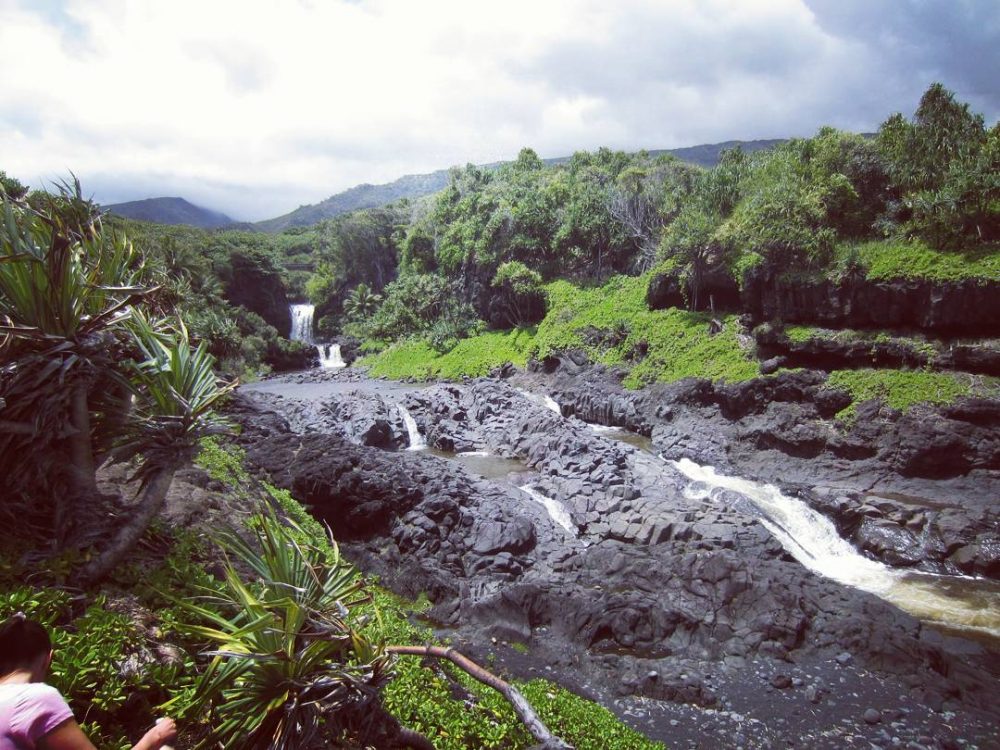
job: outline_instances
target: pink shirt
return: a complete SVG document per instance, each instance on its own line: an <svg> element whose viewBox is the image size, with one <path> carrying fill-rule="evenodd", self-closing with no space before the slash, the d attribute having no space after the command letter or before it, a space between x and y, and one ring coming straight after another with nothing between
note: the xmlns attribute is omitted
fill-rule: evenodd
<svg viewBox="0 0 1000 750"><path fill-rule="evenodd" d="M56 688L43 683L16 683L14 684L0 684L0 750L33 750L38 740L69 719L73 719L73 712Z"/></svg>

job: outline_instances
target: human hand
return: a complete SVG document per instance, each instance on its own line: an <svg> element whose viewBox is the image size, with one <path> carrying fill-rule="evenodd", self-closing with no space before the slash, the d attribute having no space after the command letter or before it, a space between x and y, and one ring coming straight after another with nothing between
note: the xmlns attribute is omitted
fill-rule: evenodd
<svg viewBox="0 0 1000 750"><path fill-rule="evenodd" d="M141 743L148 743L149 750L157 750L166 749L168 744L176 740L177 734L176 724L172 718L160 718L152 728L146 733L142 739Z"/></svg>

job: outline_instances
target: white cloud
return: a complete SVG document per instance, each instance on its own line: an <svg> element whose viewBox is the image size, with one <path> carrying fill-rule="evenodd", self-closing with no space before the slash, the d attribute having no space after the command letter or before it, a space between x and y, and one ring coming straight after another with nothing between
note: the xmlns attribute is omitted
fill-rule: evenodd
<svg viewBox="0 0 1000 750"><path fill-rule="evenodd" d="M672 147L726 139L808 134L824 123L871 129L893 109L912 110L929 74L944 70L940 43L914 76L894 66L895 58L871 38L855 37L839 17L814 13L801 2L586 0L507 1L403 0L266 2L262 0L136 3L123 0L68 0L64 3L0 0L0 48L4 49L4 73L0 82L0 168L34 184L75 171L102 202L174 193L246 220L273 216L361 182L378 182L454 164L511 158L526 144L548 157L603 145L625 148ZM905 50L910 69L920 52Z"/></svg>

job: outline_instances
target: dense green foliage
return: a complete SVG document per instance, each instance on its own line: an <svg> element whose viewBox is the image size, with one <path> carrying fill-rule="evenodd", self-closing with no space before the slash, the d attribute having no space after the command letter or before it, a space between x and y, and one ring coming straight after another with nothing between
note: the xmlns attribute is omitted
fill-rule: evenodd
<svg viewBox="0 0 1000 750"><path fill-rule="evenodd" d="M837 261L841 268L851 267L861 269L867 278L883 280L900 278L945 281L960 281L965 279L1000 280L1000 244L996 243L977 245L962 253L952 252L936 249L919 239L899 240L884 240L845 245L839 248Z"/></svg>
<svg viewBox="0 0 1000 750"><path fill-rule="evenodd" d="M537 353L567 346L600 352L599 360L613 365L633 358L633 353L583 340L562 330L560 341L548 342L555 306L567 309L556 280L587 289L615 275L671 266L688 310L705 310L716 303L703 288L741 288L748 274L776 272L783 275L834 278L859 271L871 279L916 278L943 280L1000 278L996 240L1000 218L1000 126L990 128L937 83L925 93L912 120L893 114L873 138L824 127L812 138L794 139L757 152L728 151L708 170L669 158L616 152L579 153L563 163L547 166L528 148L515 161L492 171L471 166L453 170L448 187L432 198L397 207L390 243L397 254L397 280L388 287L378 308L352 315L347 330L377 348L416 337L431 343L426 366L417 362L415 342L395 347L378 366L382 372L458 373L441 361L457 341L486 327L500 331L539 323ZM700 356L683 345L669 356L645 358L632 379L633 384L695 371L684 363ZM636 292L620 314L630 318L627 347L648 343L652 350L671 349L662 330L644 331ZM381 291L371 278L348 279L341 271L310 279L315 302L336 305L331 278L351 289L364 282ZM723 377L741 375L723 364L705 375ZM593 327L607 330L606 311L594 311ZM668 330L679 331L695 321L674 316ZM465 372L481 372L484 358ZM337 251L348 257L350 240Z"/></svg>
<svg viewBox="0 0 1000 750"><path fill-rule="evenodd" d="M66 545L73 517L108 516L96 513L96 468L109 456L137 459L145 488L129 519L117 524L110 541L104 537L95 546L94 558L79 572L86 580L100 577L126 553L151 520L164 497L174 470L185 461L200 435L219 427L211 409L224 391L213 369L215 362L204 344L192 349L183 322L149 317L155 310L155 279L140 253L123 234L106 231L94 206L83 198L78 183L31 202L5 199L0 204L0 396L0 470L6 478L3 511L40 524Z"/></svg>
<svg viewBox="0 0 1000 750"><path fill-rule="evenodd" d="M211 354L218 359L223 370L234 375L252 376L270 369L287 369L302 359L302 345L288 341L277 328L279 314L286 312L288 297L268 298L261 293L261 286L273 290L286 290L289 297L302 296L307 270L312 268L319 241L315 231L293 230L277 235L233 230L206 230L180 226L169 226L113 219L112 225L127 231L135 244L143 249L148 265L160 283L162 303L184 317L195 341L205 341Z"/></svg>
<svg viewBox="0 0 1000 750"><path fill-rule="evenodd" d="M565 350L583 350L594 361L613 366L620 365L630 368L624 382L630 388L656 381L667 382L693 376L734 381L755 377L758 373L754 359L738 342L735 317L724 317L720 333L710 333L710 315L674 309L650 311L644 301L649 275L636 277L619 276L599 287L581 288L563 280L545 286L550 311L536 328L521 328L507 332L489 332L463 340L451 350L441 355L421 340L404 341L364 360L376 376L457 379L464 376L481 376L509 361L522 366L528 357L541 358Z"/></svg>

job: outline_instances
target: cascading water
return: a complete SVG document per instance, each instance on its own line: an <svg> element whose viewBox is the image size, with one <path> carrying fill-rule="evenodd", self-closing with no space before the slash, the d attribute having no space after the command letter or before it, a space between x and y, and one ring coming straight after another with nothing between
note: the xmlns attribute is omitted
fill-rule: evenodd
<svg viewBox="0 0 1000 750"><path fill-rule="evenodd" d="M290 339L294 341L302 341L308 344L313 344L314 342L312 331L313 325L313 320L315 307L311 304L291 304L290 309L292 320L292 325L290 335Z"/></svg>
<svg viewBox="0 0 1000 750"><path fill-rule="evenodd" d="M327 369L334 369L347 366L342 357L340 344L321 344L317 346L320 357L320 367Z"/></svg>
<svg viewBox="0 0 1000 750"><path fill-rule="evenodd" d="M551 519L569 533L574 536L578 535L578 530L572 521L569 513L561 503L554 499L541 494L530 485L524 485L519 488L534 500L545 507Z"/></svg>
<svg viewBox="0 0 1000 750"><path fill-rule="evenodd" d="M1000 587L991 581L897 570L865 557L838 534L832 522L800 500L789 497L773 486L719 474L712 467L701 466L685 458L668 463L693 482L686 492L691 498L714 499L713 490L728 490L748 499L761 514L761 522L792 556L807 568L825 577L879 596L918 618L938 623L956 630L983 634L1000 639Z"/></svg>
<svg viewBox="0 0 1000 750"><path fill-rule="evenodd" d="M553 411L561 416L562 412L560 405L550 395L539 395L523 389L516 389L519 393L529 400L545 407Z"/></svg>
<svg viewBox="0 0 1000 750"><path fill-rule="evenodd" d="M408 410L403 405L398 405L397 409L406 427L409 440L409 445L407 449L412 451L426 449L427 445L426 441L419 431L415 420Z"/></svg>
<svg viewBox="0 0 1000 750"><path fill-rule="evenodd" d="M316 344L313 335L313 322L315 306L311 304L300 303L290 305L290 309L292 320L290 339L294 341L300 341L315 346L319 355L320 366L326 369L333 369L347 366L342 358L340 346L336 344Z"/></svg>

